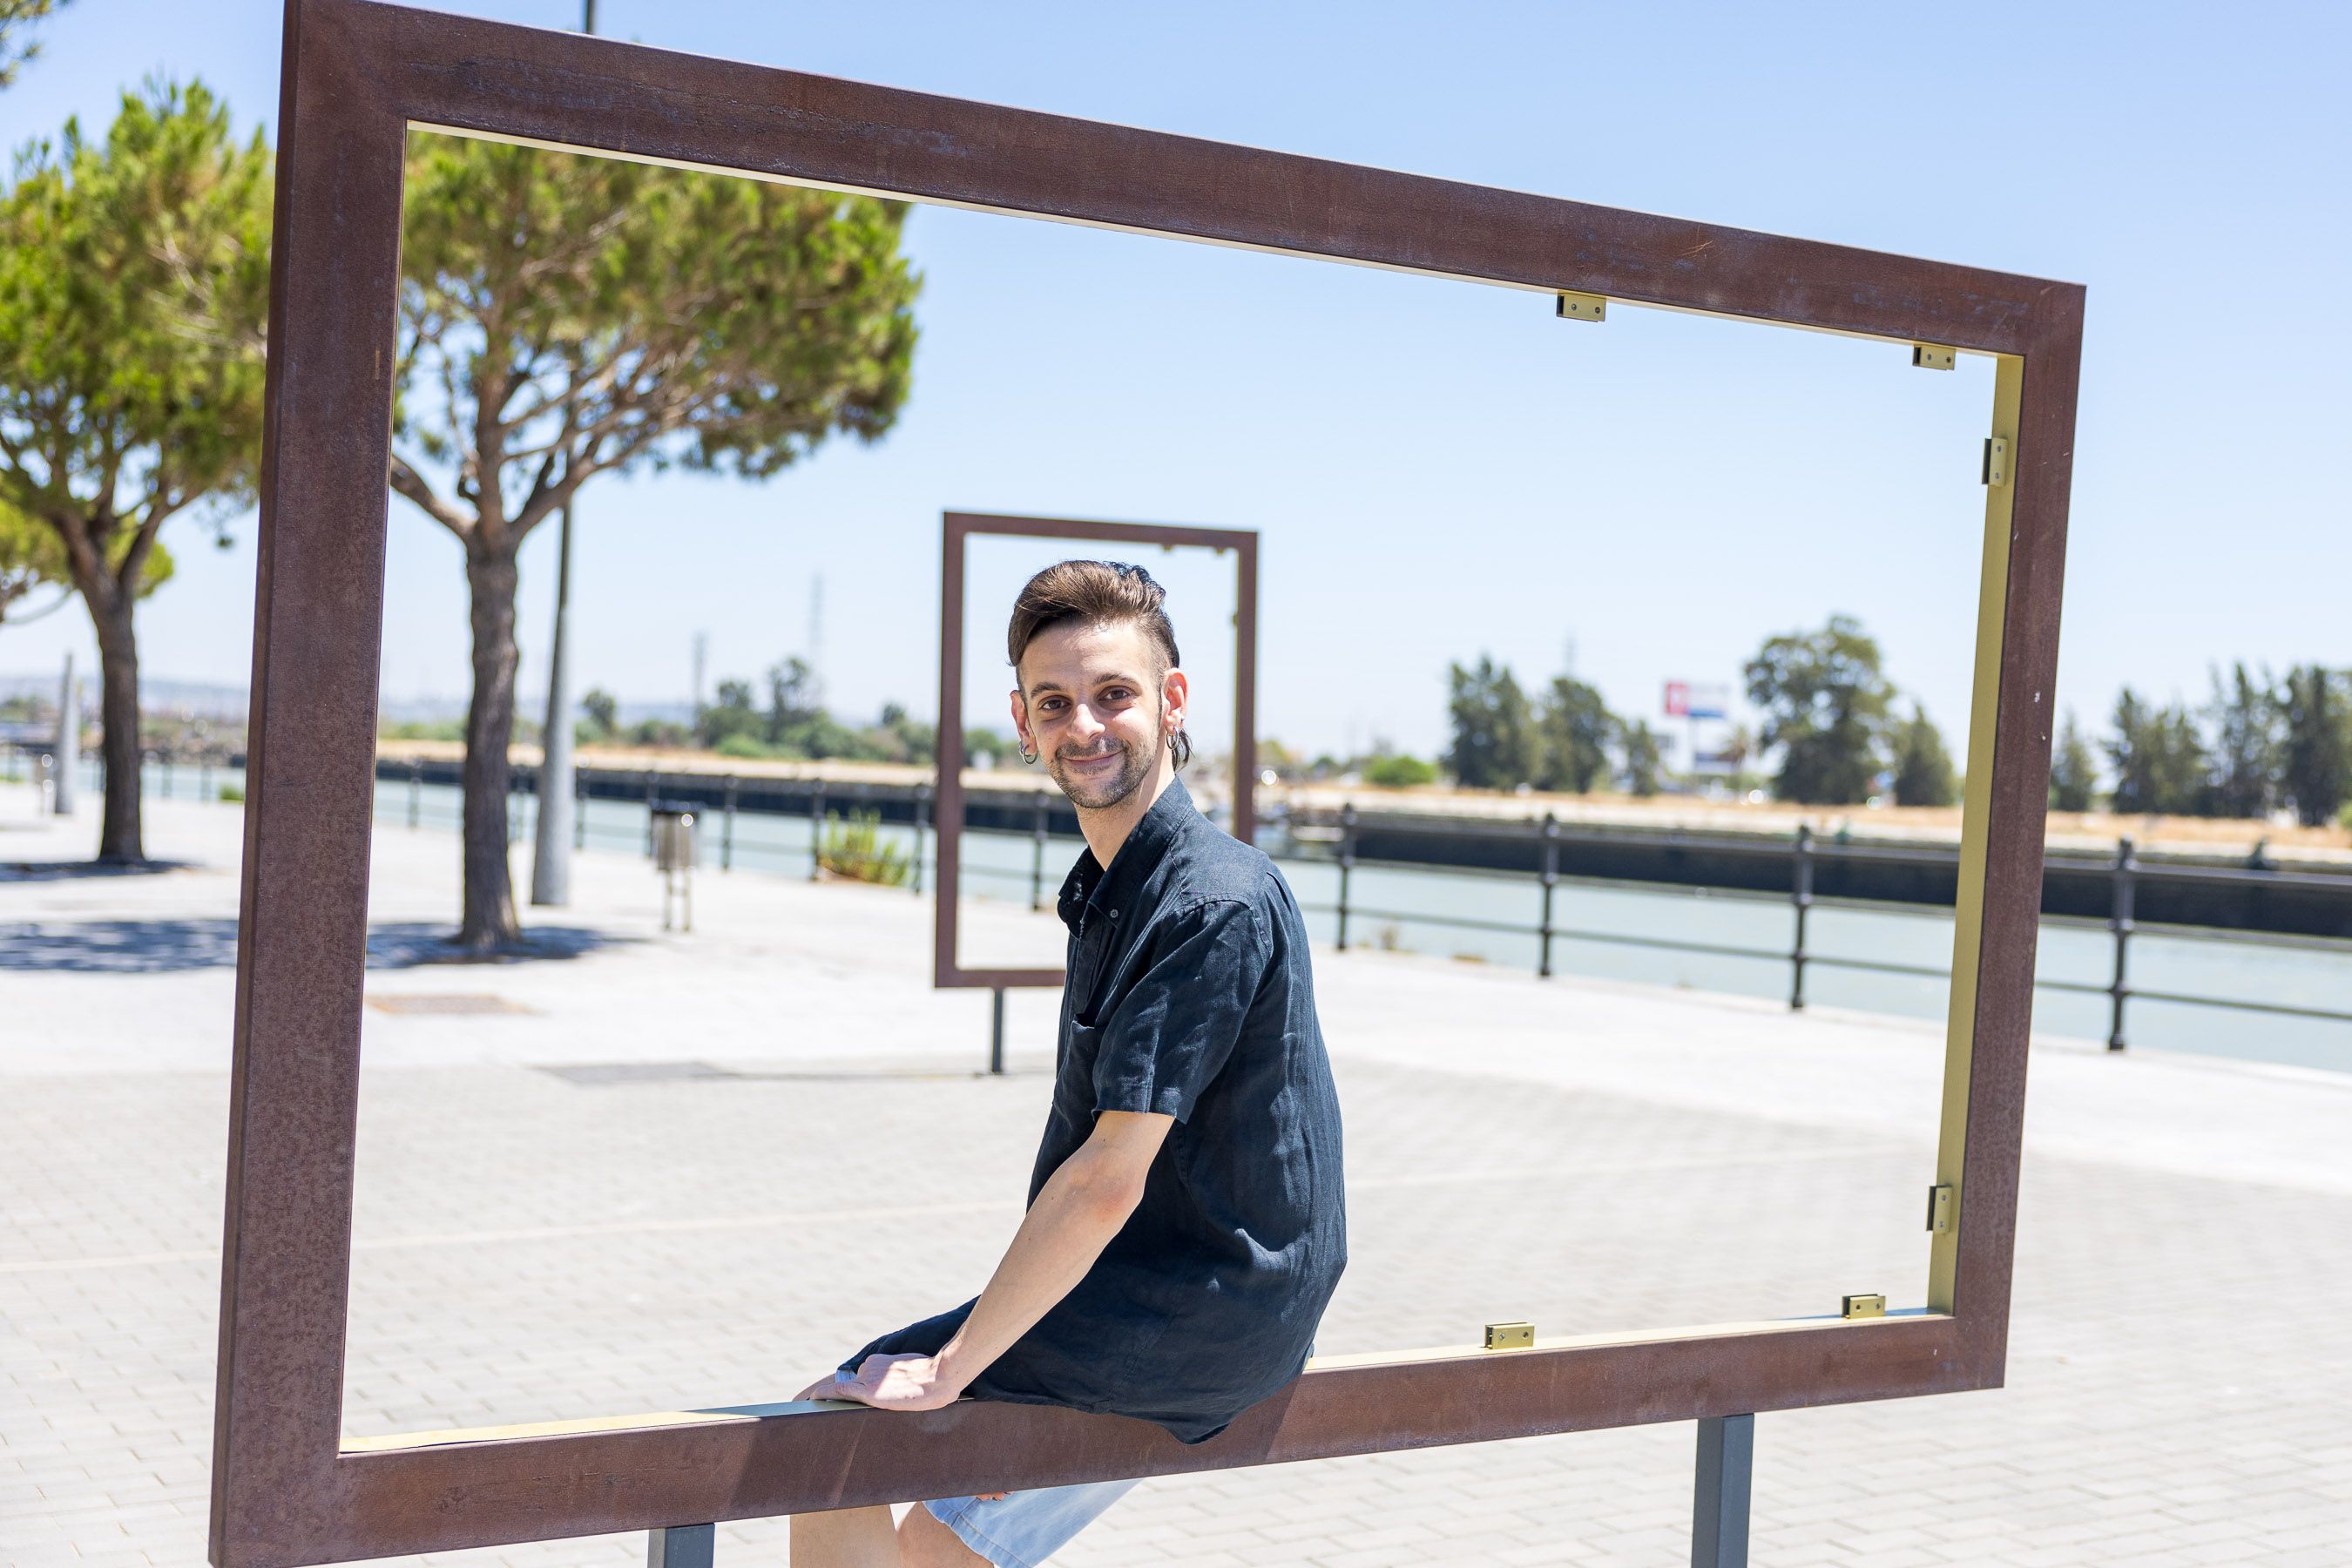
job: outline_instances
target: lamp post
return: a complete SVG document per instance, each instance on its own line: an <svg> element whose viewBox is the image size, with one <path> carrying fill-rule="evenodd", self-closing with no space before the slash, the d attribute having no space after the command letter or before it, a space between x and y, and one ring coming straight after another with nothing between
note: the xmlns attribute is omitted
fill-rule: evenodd
<svg viewBox="0 0 2352 1568"><path fill-rule="evenodd" d="M570 860L573 843L576 784L572 709L568 613L573 536L573 506L568 498L560 510L558 576L546 716L542 734L542 756L537 782L538 799L530 900L534 906L563 907L569 904ZM584 0L583 32L595 32L596 0Z"/></svg>

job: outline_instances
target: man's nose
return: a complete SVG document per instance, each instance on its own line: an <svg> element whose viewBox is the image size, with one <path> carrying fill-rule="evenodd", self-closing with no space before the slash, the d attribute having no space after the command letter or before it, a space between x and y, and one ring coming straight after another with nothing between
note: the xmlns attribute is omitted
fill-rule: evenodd
<svg viewBox="0 0 2352 1568"><path fill-rule="evenodd" d="M1105 726L1097 720L1087 704L1078 703L1074 706L1070 725L1071 732L1079 740L1086 741L1104 731Z"/></svg>

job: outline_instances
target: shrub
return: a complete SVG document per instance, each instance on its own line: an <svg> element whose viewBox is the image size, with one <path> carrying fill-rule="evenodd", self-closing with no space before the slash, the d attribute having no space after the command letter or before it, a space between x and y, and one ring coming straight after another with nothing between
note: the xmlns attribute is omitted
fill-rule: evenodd
<svg viewBox="0 0 2352 1568"><path fill-rule="evenodd" d="M220 803L241 804L247 799L244 786L232 783L224 783L218 786L217 798Z"/></svg>
<svg viewBox="0 0 2352 1568"><path fill-rule="evenodd" d="M1367 784L1387 787L1412 787L1432 784L1437 776L1434 765L1408 754L1395 754L1373 759L1363 766L1362 776Z"/></svg>
<svg viewBox="0 0 2352 1568"><path fill-rule="evenodd" d="M832 874L852 879L887 886L903 886L909 880L912 868L908 851L901 846L882 844L879 840L879 811L852 812L847 819L827 813L819 854L819 866Z"/></svg>
<svg viewBox="0 0 2352 1568"><path fill-rule="evenodd" d="M725 735L717 744L715 751L719 755L745 760L764 760L774 754L772 749L751 734L737 732Z"/></svg>

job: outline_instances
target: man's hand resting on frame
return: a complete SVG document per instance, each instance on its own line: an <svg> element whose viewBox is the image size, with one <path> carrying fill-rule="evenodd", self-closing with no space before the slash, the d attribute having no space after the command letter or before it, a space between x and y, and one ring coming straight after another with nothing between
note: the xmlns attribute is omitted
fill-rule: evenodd
<svg viewBox="0 0 2352 1568"><path fill-rule="evenodd" d="M852 1378L832 1373L809 1385L795 1398L851 1400L887 1410L916 1412L944 1408L1077 1284L1139 1203L1149 1170L1174 1121L1168 1114L1104 1110L1086 1142L1055 1171L1026 1214L1003 1259L962 1325L939 1355L868 1355Z"/></svg>
<svg viewBox="0 0 2352 1568"><path fill-rule="evenodd" d="M854 1401L889 1410L921 1411L939 1409L953 1402L961 1394L961 1385L949 1381L943 1374L940 1357L912 1354L866 1356L854 1378L837 1372L822 1378L793 1397L798 1400L826 1399Z"/></svg>

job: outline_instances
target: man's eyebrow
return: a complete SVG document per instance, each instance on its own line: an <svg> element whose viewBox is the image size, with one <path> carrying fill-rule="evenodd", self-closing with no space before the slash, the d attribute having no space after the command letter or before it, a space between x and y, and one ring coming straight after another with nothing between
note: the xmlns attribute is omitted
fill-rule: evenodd
<svg viewBox="0 0 2352 1568"><path fill-rule="evenodd" d="M1135 686L1143 685L1138 678L1121 673L1112 673L1093 678L1093 685L1121 683ZM1048 692L1066 694L1065 689L1057 683L1048 680L1041 680L1029 687L1032 697Z"/></svg>

